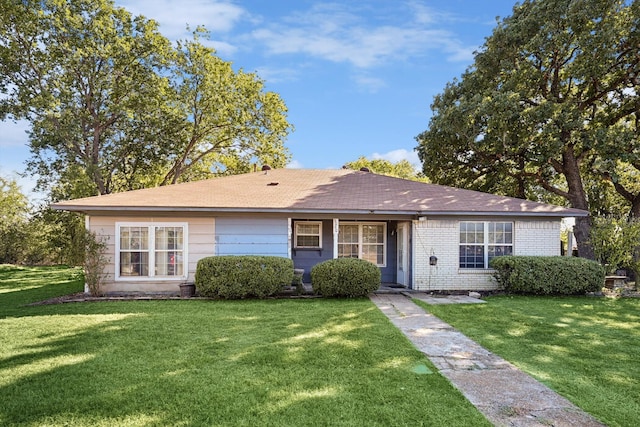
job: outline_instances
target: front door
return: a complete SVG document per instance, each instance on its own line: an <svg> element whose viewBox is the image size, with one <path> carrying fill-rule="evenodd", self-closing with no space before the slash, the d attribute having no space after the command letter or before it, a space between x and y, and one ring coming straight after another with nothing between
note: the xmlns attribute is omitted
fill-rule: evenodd
<svg viewBox="0 0 640 427"><path fill-rule="evenodd" d="M397 229L397 267L396 282L401 285L406 286L408 285L409 278L408 245L408 226L404 223L399 223Z"/></svg>

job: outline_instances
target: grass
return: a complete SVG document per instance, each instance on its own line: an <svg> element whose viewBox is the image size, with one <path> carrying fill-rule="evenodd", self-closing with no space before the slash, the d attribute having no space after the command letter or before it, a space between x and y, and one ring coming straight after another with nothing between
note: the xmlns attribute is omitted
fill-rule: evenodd
<svg viewBox="0 0 640 427"><path fill-rule="evenodd" d="M575 297L490 297L487 304L436 306L419 303L427 310L455 327L491 351L508 360L569 399L577 405L610 426L625 426L640 425L640 299L622 299Z"/></svg>
<svg viewBox="0 0 640 427"><path fill-rule="evenodd" d="M82 290L82 281L77 270L61 268L19 268L0 265L0 425L131 426L245 426L252 425L341 426L374 425L475 426L490 425L478 411L437 372L428 362L368 299L333 300L171 301L142 301L79 303L39 306L23 306L29 302Z"/></svg>

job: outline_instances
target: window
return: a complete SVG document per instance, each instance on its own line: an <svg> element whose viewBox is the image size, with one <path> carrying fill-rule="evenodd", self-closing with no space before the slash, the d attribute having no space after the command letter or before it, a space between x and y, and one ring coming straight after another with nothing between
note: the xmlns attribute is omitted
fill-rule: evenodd
<svg viewBox="0 0 640 427"><path fill-rule="evenodd" d="M117 278L147 278L151 277L178 278L182 279L186 274L186 258L185 254L186 238L186 224L156 224L152 225L140 224L117 224L117 249L118 255L116 259Z"/></svg>
<svg viewBox="0 0 640 427"><path fill-rule="evenodd" d="M311 248L318 249L322 247L322 222L295 222L295 248Z"/></svg>
<svg viewBox="0 0 640 427"><path fill-rule="evenodd" d="M481 269L486 269L489 265L489 261L495 257L505 255L511 255L513 252L513 223L509 222L460 222L460 253L459 264L460 268Z"/></svg>
<svg viewBox="0 0 640 427"><path fill-rule="evenodd" d="M365 259L379 266L385 266L386 262L386 223L361 223L355 224L341 223L339 227L338 244L338 258L358 258Z"/></svg>

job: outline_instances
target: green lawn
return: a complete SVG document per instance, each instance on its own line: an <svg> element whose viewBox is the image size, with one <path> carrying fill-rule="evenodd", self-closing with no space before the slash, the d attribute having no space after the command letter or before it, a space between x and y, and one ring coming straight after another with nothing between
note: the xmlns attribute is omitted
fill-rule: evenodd
<svg viewBox="0 0 640 427"><path fill-rule="evenodd" d="M488 304L437 306L421 304L427 310L455 327L488 349L508 360L568 398L576 404L610 426L640 426L640 299L569 298L527 297L487 297Z"/></svg>
<svg viewBox="0 0 640 427"><path fill-rule="evenodd" d="M42 306L23 306L27 303L83 289L78 270L59 268L21 268L0 265L0 425L130 426L303 425L333 426L382 425L482 426L490 423L439 374L415 374L416 367L433 367L367 299L335 300L189 301L141 301L76 303Z"/></svg>

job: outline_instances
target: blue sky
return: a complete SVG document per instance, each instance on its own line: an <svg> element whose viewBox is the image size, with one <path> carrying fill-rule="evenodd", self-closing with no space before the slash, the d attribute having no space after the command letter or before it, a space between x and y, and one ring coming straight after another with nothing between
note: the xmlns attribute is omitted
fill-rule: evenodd
<svg viewBox="0 0 640 427"><path fill-rule="evenodd" d="M172 40L189 37L186 26L203 25L211 31L211 43L221 58L233 62L234 67L257 72L266 82L267 89L279 93L289 109L289 121L296 127L286 143L293 156L290 167L317 168L337 168L361 156L397 161L405 158L420 167L415 151L415 136L428 128L432 98L472 63L474 50L479 48L496 24L496 17L510 16L515 0L358 0L335 2L308 0L246 0L228 1L206 0L116 0L117 4L136 14L142 14L159 22L161 32ZM24 170L24 163L29 157L24 123L0 122L0 175L14 177ZM24 192L31 191L33 179L19 178Z"/></svg>

